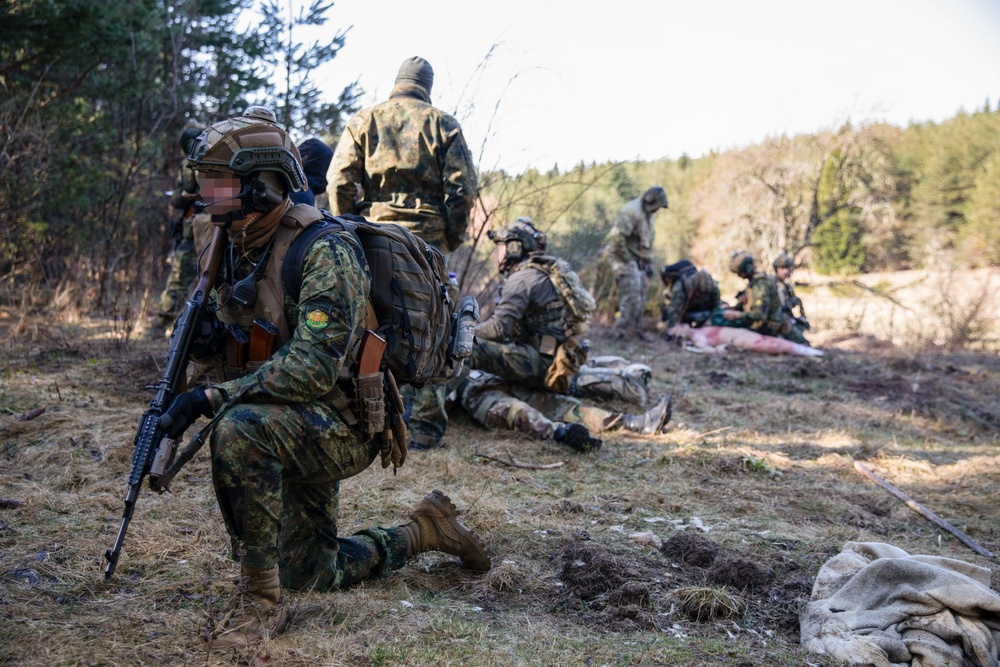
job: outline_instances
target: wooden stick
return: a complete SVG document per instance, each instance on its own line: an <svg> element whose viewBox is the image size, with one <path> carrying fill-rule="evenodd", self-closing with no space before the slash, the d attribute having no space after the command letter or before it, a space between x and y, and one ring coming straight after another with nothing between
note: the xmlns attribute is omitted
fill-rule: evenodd
<svg viewBox="0 0 1000 667"><path fill-rule="evenodd" d="M854 461L854 468L904 502L912 509L942 529L950 533L960 541L975 552L991 559L995 555L977 543L966 535L960 530L933 512L916 501L907 494L889 482L878 476L859 461Z"/></svg>
<svg viewBox="0 0 1000 667"><path fill-rule="evenodd" d="M480 454L476 454L476 456L482 458L499 463L505 466L524 469L540 470L557 468L563 466L564 462L557 462L549 464L543 464L521 463L516 461L511 457L509 461L507 461L486 455Z"/></svg>
<svg viewBox="0 0 1000 667"><path fill-rule="evenodd" d="M40 407L42 408L37 408L22 414L17 418L17 421L24 422L29 421L36 418L42 414L46 411L46 407Z"/></svg>

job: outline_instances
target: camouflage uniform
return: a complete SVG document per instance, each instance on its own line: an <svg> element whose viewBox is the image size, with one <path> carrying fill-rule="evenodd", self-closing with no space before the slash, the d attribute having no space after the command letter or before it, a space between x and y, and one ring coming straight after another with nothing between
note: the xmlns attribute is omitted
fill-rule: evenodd
<svg viewBox="0 0 1000 667"><path fill-rule="evenodd" d="M641 332L642 325L641 320L645 304L645 294L653 259L652 247L655 233L654 213L646 213L642 196L629 201L619 212L608 237L608 255L620 294L619 311L620 315L614 329L622 333Z"/></svg>
<svg viewBox="0 0 1000 667"><path fill-rule="evenodd" d="M363 319L370 282L368 271L356 258L360 248L348 232L329 234L313 244L305 259L300 297L296 304L285 295L284 317L292 336L254 373L213 387L229 397L246 387L238 403L220 418L211 436L213 482L235 555L243 551L242 565L251 568L270 568L280 564L281 586L294 589L332 590L346 587L368 576L403 567L406 560L406 538L401 528L373 528L345 538L337 535L338 482L366 470L378 454L378 442L370 443L345 423L329 397L343 365L356 326ZM260 289L267 289L266 278L259 283Z"/></svg>
<svg viewBox="0 0 1000 667"><path fill-rule="evenodd" d="M474 163L458 122L451 116L433 107L426 91L418 85L403 83L394 87L387 101L359 112L350 120L342 135L335 151L329 177L334 193L330 203L333 214L358 213L375 222L390 222L404 226L425 241L449 252L458 248L464 240L478 187Z"/></svg>
<svg viewBox="0 0 1000 667"><path fill-rule="evenodd" d="M804 334L805 328L796 318L793 311L797 306L800 312L800 316L804 319L805 315L801 299L795 295L793 287L790 283L775 276L774 279L783 311L791 326L790 330L786 333L783 337L794 342L805 345L810 345Z"/></svg>
<svg viewBox="0 0 1000 667"><path fill-rule="evenodd" d="M399 224L446 253L456 250L464 241L478 187L473 159L457 119L431 105L429 87L397 79L388 100L358 113L352 117L342 134L335 151L329 174L333 192L330 203L333 214L358 213L373 221ZM439 446L447 427L444 386L428 386L413 392L409 424L412 439L423 447Z"/></svg>
<svg viewBox="0 0 1000 667"><path fill-rule="evenodd" d="M747 328L764 335L780 336L786 333L789 327L782 309L777 287L773 277L759 271L754 271L746 289L742 292L741 302L736 309L744 311L740 318L733 320L724 320L724 324L713 319L713 324L722 324L726 326Z"/></svg>
<svg viewBox="0 0 1000 667"><path fill-rule="evenodd" d="M705 322L719 304L721 296L718 285L706 269L696 271L692 269L672 281L663 291L663 302L661 306L662 319L667 330L679 323L687 323L696 326Z"/></svg>
<svg viewBox="0 0 1000 667"><path fill-rule="evenodd" d="M171 260L171 267L165 287L159 298L159 307L158 316L164 325L170 325L184 308L191 286L197 273L198 256L195 245L195 222L207 224L210 216L203 214L195 215L192 206L200 197L194 171L189 168L186 157L179 167L171 200L171 206L181 217L181 228L179 237L175 236L175 243Z"/></svg>
<svg viewBox="0 0 1000 667"><path fill-rule="evenodd" d="M462 407L479 423L488 428L508 429L545 439L552 439L556 429L562 423L581 423L591 432L598 433L617 425L619 413L585 405L575 398L542 390L534 389L516 382L510 382L490 373L473 370L462 380L457 389L457 397Z"/></svg>
<svg viewBox="0 0 1000 667"><path fill-rule="evenodd" d="M564 329L564 302L548 274L526 261L522 261L511 268L501 288L500 298L489 319L476 326L476 342L468 366L495 375L512 382L548 393L545 382L546 375L554 359L556 348L567 339ZM615 398L641 404L645 403L647 376L608 368L598 382L594 382L593 371L578 373L570 382L571 393L577 397Z"/></svg>

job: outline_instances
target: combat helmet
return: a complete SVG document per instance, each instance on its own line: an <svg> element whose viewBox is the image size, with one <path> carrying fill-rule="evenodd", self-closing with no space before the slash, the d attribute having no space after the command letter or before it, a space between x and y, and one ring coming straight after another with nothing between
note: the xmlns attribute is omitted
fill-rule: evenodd
<svg viewBox="0 0 1000 667"><path fill-rule="evenodd" d="M521 261L534 252L545 251L547 244L547 236L535 227L531 218L527 216L522 216L498 230L488 232L488 237L497 244L506 243L506 256L500 267L502 271L508 267Z"/></svg>
<svg viewBox="0 0 1000 667"><path fill-rule="evenodd" d="M755 265L753 256L748 251L737 251L732 254L729 265L731 271L742 277L746 277L752 275Z"/></svg>
<svg viewBox="0 0 1000 667"><path fill-rule="evenodd" d="M269 212L286 199L288 192L301 192L308 189L298 150L285 131L274 123L274 113L265 107L249 107L244 115L221 121L210 126L194 140L188 155L189 166L202 173L217 172L234 175L240 179L240 191L238 197L241 207L223 215L212 214L212 222L225 223L227 229L234 221L245 219L251 212Z"/></svg>
<svg viewBox="0 0 1000 667"><path fill-rule="evenodd" d="M652 186L642 196L642 201L645 208L668 208L668 199L665 190L660 186Z"/></svg>
<svg viewBox="0 0 1000 667"><path fill-rule="evenodd" d="M677 278L696 271L696 268L690 260L683 259L672 264L663 266L660 273L662 283L666 286L676 280Z"/></svg>
<svg viewBox="0 0 1000 667"><path fill-rule="evenodd" d="M794 266L794 261L788 254L783 252L774 259L772 264L775 269L782 268L792 269Z"/></svg>

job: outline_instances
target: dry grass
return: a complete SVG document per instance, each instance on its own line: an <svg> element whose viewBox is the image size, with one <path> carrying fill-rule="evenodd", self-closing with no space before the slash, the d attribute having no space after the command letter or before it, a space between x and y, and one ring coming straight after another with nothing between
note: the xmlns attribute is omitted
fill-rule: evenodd
<svg viewBox="0 0 1000 667"><path fill-rule="evenodd" d="M833 348L821 359L775 358L744 354L694 355L662 343L619 347L595 330L593 342L601 352L626 354L655 368L654 389L674 394L674 429L662 436L609 435L601 451L581 456L556 444L485 431L457 414L445 450L413 454L396 476L376 466L342 485L340 532L396 523L432 487L448 492L487 544L496 567L483 577L464 572L453 557L428 553L393 575L337 594L300 594L287 633L242 655L205 655L197 636L207 620L222 613L235 573L204 454L181 473L169 495L144 491L113 583L102 582L102 557L118 526L135 425L150 396L142 387L156 378L164 344L142 339L123 346L108 322L83 320L73 328L57 329L45 340L8 341L0 350L0 496L26 500L22 507L0 510L0 664L13 665L532 665L791 665L832 663L799 651L797 613L821 564L849 540L884 541L914 552L985 562L854 471L853 460L860 459L993 551L1000 549L993 505L1000 483L1000 363L995 354L911 354L894 348L866 351ZM694 621L678 603L678 590L704 588L739 610ZM560 469L530 470L505 467L476 456L477 452L505 459L509 450L520 462L566 462ZM662 540L662 549L629 540L629 534L651 530ZM27 422L18 417L41 406L46 412Z"/></svg>

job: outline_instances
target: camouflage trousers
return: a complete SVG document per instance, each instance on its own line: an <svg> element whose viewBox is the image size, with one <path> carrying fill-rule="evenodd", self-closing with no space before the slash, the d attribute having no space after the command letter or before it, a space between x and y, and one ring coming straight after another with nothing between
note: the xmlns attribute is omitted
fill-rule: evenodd
<svg viewBox="0 0 1000 667"><path fill-rule="evenodd" d="M164 324L169 325L177 318L184 309L190 289L198 271L198 257L195 247L193 225L193 218L189 216L184 219L183 224L182 238L177 242L172 253L170 270L165 287L159 298L159 305L158 316Z"/></svg>
<svg viewBox="0 0 1000 667"><path fill-rule="evenodd" d="M457 390L457 394L460 404L477 422L486 427L513 430L543 439L551 439L556 428L562 423L582 423L593 433L601 432L609 426L617 423L617 413L584 404L576 398L507 382L495 375L474 370L462 381Z"/></svg>
<svg viewBox="0 0 1000 667"><path fill-rule="evenodd" d="M233 556L245 566L259 569L279 566L282 586L291 589L336 590L401 567L406 563L406 538L403 529L374 527L344 538L338 535L339 481L363 472L378 455L378 446L370 446L358 438L331 407L319 402L299 404L260 404L236 405L220 419L211 437L213 480L217 498L232 544Z"/></svg>
<svg viewBox="0 0 1000 667"><path fill-rule="evenodd" d="M788 340L803 345L812 346L804 336L805 328L798 324L793 324L788 332L780 336L781 337Z"/></svg>
<svg viewBox="0 0 1000 667"><path fill-rule="evenodd" d="M401 394L406 404L407 422L411 441L426 448L435 448L441 446L448 426L448 417L446 409L446 401L447 389L445 384L433 386L427 386L417 389L403 386ZM440 248L445 248L443 231L435 234L421 228L419 223L399 222L402 226L407 227L426 243L433 244ZM451 296L457 300L459 291L455 288ZM445 253L446 264L449 255Z"/></svg>
<svg viewBox="0 0 1000 667"><path fill-rule="evenodd" d="M406 386L401 389L401 393L408 408L408 417L407 422L410 440L424 447L433 448L441 445L448 426L448 417L446 409L446 400L447 388L445 384L439 385L429 385L419 389Z"/></svg>
<svg viewBox="0 0 1000 667"><path fill-rule="evenodd" d="M647 386L651 371L648 366L630 363L621 357L599 357L589 361L570 381L570 393L573 397L622 400L640 405L645 404L647 397ZM554 357L550 355L543 355L535 348L525 343L486 341L477 341L468 367L497 376L519 386L524 385L551 394L545 387L545 377Z"/></svg>
<svg viewBox="0 0 1000 667"><path fill-rule="evenodd" d="M648 280L645 274L640 270L636 261L632 260L628 262L612 261L612 267L619 292L619 317L615 324L615 330L630 334L642 330L642 316L645 306L645 294Z"/></svg>
<svg viewBox="0 0 1000 667"><path fill-rule="evenodd" d="M535 348L525 343L509 341L505 342L477 340L468 363L468 367L498 376L504 379L529 385L535 388L545 390L544 380L546 373L553 360L553 355L543 355Z"/></svg>

